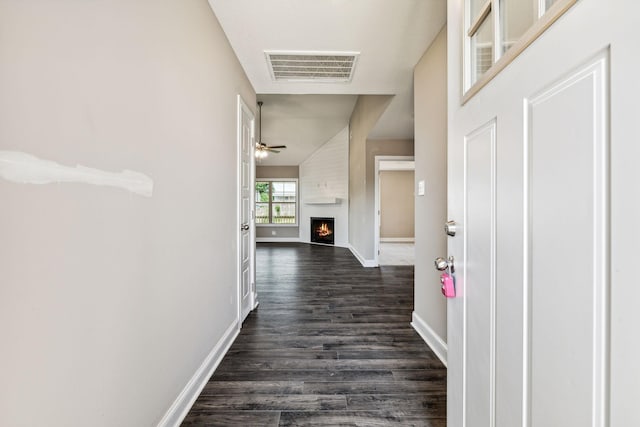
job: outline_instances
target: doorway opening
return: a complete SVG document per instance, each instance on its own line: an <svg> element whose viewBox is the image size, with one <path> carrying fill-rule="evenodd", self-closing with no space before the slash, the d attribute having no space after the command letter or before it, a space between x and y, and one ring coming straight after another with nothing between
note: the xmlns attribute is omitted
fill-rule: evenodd
<svg viewBox="0 0 640 427"><path fill-rule="evenodd" d="M410 156L375 156L375 204L374 257L377 265L415 265L415 221L414 217L415 195L414 187L415 177L415 165L414 158Z"/></svg>

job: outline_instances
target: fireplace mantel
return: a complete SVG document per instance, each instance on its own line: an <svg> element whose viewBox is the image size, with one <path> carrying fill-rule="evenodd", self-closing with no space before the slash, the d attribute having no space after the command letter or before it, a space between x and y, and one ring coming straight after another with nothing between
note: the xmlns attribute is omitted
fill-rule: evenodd
<svg viewBox="0 0 640 427"><path fill-rule="evenodd" d="M335 197L320 197L316 198L310 198L305 200L304 203L309 205L312 204L336 204L340 203L340 199Z"/></svg>

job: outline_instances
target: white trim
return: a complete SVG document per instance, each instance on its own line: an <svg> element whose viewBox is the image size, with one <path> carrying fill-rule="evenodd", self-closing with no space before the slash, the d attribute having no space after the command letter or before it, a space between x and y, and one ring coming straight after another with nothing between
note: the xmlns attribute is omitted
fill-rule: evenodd
<svg viewBox="0 0 640 427"><path fill-rule="evenodd" d="M299 243L301 239L294 237L286 237L282 238L272 237L256 237L256 242L268 243L269 242L294 242Z"/></svg>
<svg viewBox="0 0 640 427"><path fill-rule="evenodd" d="M381 168L381 162L390 161L394 162L394 170L400 170L398 165L402 162L407 162L407 169L403 170L415 170L415 156L386 156L383 155L374 157L375 170L374 175L374 223L374 253L373 266L379 266L380 236L380 186L379 184L380 172L385 167ZM362 260L359 261L366 266Z"/></svg>
<svg viewBox="0 0 640 427"><path fill-rule="evenodd" d="M379 171L415 171L415 160L381 160L379 166Z"/></svg>
<svg viewBox="0 0 640 427"><path fill-rule="evenodd" d="M238 323L235 320L229 327L221 338L206 357L201 365L195 372L158 424L158 427L170 427L179 426L186 416L207 383L235 340L240 330Z"/></svg>
<svg viewBox="0 0 640 427"><path fill-rule="evenodd" d="M379 267L379 265L376 259L366 259L358 253L358 251L351 245L349 245L348 248L357 259L362 265L364 267Z"/></svg>
<svg viewBox="0 0 640 427"><path fill-rule="evenodd" d="M415 243L415 238L413 237L398 237L382 238L381 236L380 240L381 244L382 242L389 243Z"/></svg>
<svg viewBox="0 0 640 427"><path fill-rule="evenodd" d="M412 320L411 325L414 329L438 357L447 368L447 356L448 348L447 344L418 314L414 311L412 314Z"/></svg>

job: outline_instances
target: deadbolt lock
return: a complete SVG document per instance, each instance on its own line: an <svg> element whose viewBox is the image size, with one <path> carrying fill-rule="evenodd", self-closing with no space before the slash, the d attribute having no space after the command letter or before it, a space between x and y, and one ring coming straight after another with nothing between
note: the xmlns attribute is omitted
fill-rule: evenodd
<svg viewBox="0 0 640 427"><path fill-rule="evenodd" d="M444 228L447 235L452 237L456 235L457 227L457 225L455 221L447 221Z"/></svg>

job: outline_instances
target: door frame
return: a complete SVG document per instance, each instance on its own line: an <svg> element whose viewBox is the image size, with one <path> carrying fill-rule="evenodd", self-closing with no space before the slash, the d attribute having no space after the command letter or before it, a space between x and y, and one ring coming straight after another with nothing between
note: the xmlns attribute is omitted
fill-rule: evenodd
<svg viewBox="0 0 640 427"><path fill-rule="evenodd" d="M236 148L237 152L236 165L236 192L237 196L236 217L236 226L237 234L236 241L237 249L236 254L237 276L237 316L238 330L241 329L243 320L242 315L242 234L241 229L242 199L242 120L243 112L247 114L250 118L251 140L251 145L254 146L255 136L255 115L244 100L241 95L237 94L237 137ZM252 197L252 202L250 208L250 218L249 243L251 247L249 252L250 264L250 306L252 311L258 305L256 288L255 283L255 210ZM250 171L249 184L252 189L255 187L255 156L250 155Z"/></svg>
<svg viewBox="0 0 640 427"><path fill-rule="evenodd" d="M401 156L381 155L374 157L375 161L374 196L374 266L379 267L380 236L380 170L411 170L415 171L415 156ZM401 162L401 164L396 167L381 167L381 162L387 162ZM414 194L415 192L415 182L414 184Z"/></svg>

